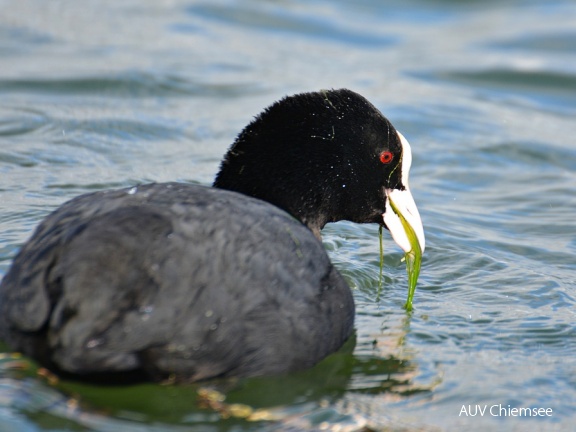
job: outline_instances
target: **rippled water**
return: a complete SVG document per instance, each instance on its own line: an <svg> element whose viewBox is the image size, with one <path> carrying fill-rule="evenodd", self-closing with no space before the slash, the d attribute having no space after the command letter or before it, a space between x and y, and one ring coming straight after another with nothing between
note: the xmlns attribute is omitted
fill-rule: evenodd
<svg viewBox="0 0 576 432"><path fill-rule="evenodd" d="M383 290L378 290L378 227L339 223L324 229L325 246L353 288L358 310L356 341L311 370L288 376L218 384L228 404L243 404L252 417L223 419L219 410L202 407L196 388L148 385L123 388L103 388L45 379L25 362L6 356L0 359L0 431L94 430L98 431L453 430L568 430L576 419L576 4L570 0L530 1L290 1L61 1L0 1L0 274L4 274L15 252L43 216L69 198L86 191L156 181L211 182L222 154L242 127L266 105L288 93L346 86L370 98L411 142L414 154L411 187L426 226L427 246L412 315L403 312L407 280L399 251L387 237ZM551 415L536 418L505 416L507 408L551 408ZM473 417L464 412L477 407L498 407Z"/></svg>

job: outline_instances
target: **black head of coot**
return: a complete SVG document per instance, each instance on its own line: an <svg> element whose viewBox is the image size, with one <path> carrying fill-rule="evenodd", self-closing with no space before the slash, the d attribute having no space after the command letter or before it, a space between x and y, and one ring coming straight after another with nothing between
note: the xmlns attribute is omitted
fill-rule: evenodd
<svg viewBox="0 0 576 432"><path fill-rule="evenodd" d="M269 107L244 129L226 155L214 183L215 187L237 191L269 202L285 210L306 225L318 236L325 223L344 220L360 223L382 223L382 216L385 211L385 189L404 189L400 166L402 162L402 145L398 134L392 124L369 102L357 93L344 89L301 94L285 98ZM381 154L390 154L388 163L382 163Z"/></svg>

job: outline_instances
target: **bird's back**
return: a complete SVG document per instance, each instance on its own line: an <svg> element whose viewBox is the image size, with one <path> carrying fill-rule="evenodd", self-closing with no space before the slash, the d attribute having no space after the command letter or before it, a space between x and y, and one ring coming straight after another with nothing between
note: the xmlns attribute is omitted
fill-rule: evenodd
<svg viewBox="0 0 576 432"><path fill-rule="evenodd" d="M352 296L344 280L332 266L321 244L306 227L281 210L267 203L232 192L193 185L166 183L83 195L63 205L42 223L14 260L0 287L0 335L11 347L35 358L45 365L61 373L116 379L121 375L159 379L169 377L189 381L219 376L269 375L309 367L340 347L352 332L354 312Z"/></svg>

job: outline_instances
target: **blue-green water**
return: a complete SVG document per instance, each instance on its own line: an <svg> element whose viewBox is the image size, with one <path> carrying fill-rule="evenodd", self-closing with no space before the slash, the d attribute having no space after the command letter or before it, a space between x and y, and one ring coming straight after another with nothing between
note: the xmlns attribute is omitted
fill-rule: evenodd
<svg viewBox="0 0 576 432"><path fill-rule="evenodd" d="M157 181L211 182L221 157L238 132L262 108L286 94L325 88L348 87L368 97L411 142L414 158L410 184L426 228L427 246L412 315L402 309L407 287L402 254L387 236L383 291L378 293L378 227L339 223L326 227L323 239L332 259L353 287L357 306L357 341L308 372L282 377L219 383L215 387L227 395L227 403L247 404L253 411L252 419L223 419L217 410L201 407L195 386L181 387L149 385L124 388L102 388L65 382L53 384L9 358L0 359L0 431L208 431L571 430L576 412L576 3L568 0L508 1L245 0L87 1L0 1L0 275L4 274L14 254L43 216L66 200L86 191ZM551 415L515 417L508 408L544 408Z"/></svg>

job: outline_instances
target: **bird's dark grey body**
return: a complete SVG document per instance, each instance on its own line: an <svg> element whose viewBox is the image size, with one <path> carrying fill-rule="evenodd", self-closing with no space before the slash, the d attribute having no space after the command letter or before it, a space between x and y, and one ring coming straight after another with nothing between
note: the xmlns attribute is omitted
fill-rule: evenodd
<svg viewBox="0 0 576 432"><path fill-rule="evenodd" d="M171 376L183 380L195 380L218 376L270 375L311 366L340 346L353 330L354 305L348 286L331 264L321 244L306 227L281 210L264 202L232 192L194 185L167 183L83 195L67 203L46 219L22 250L2 283L0 311L16 328L8 331L0 325L0 335L14 348L24 351L60 372L113 377L117 372L144 373L159 378Z"/></svg>

